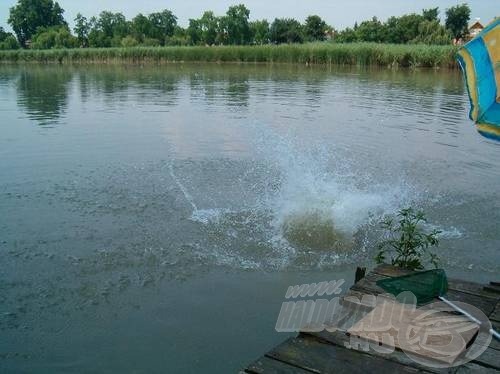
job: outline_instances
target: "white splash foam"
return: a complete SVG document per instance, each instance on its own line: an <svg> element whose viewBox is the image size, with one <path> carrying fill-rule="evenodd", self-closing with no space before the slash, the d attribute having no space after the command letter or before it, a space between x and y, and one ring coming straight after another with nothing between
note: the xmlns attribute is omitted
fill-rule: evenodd
<svg viewBox="0 0 500 374"><path fill-rule="evenodd" d="M182 183L175 173L172 165L169 165L169 171L170 175L179 188L183 194L186 200L192 207L194 211L197 211L198 209L195 203L193 198L186 188Z"/></svg>
<svg viewBox="0 0 500 374"><path fill-rule="evenodd" d="M372 216L378 216L393 213L410 201L415 200L416 196L412 188L401 179L396 183L392 180L382 185L376 184L370 175L355 174L346 159L337 159L333 147L318 146L312 147L299 146L289 137L281 137L268 131L268 135L259 138L262 143L259 147L267 162L275 167L281 176L278 190L270 194L266 203L274 213L274 225L278 229L291 219L301 223L301 217L316 217L324 222L332 222L336 230L351 235Z"/></svg>
<svg viewBox="0 0 500 374"><path fill-rule="evenodd" d="M293 136L282 137L261 128L256 147L259 160L251 165L252 172L257 172L256 184L242 186L252 194L258 192L257 201L242 201L241 205L227 203L232 208L218 207L200 210L195 202L185 186L170 167L171 176L193 209L190 220L206 225L208 229L224 230L226 235L221 243L200 246L199 256L220 265L251 269L264 268L283 269L289 266L317 266L321 268L348 261L352 253L321 252L329 248L333 230L351 237L358 232L359 228L368 223L377 222L382 215L395 213L398 209L418 200L415 190L400 177L392 178L377 184L373 175L359 173L359 167L351 167L349 159L337 154L333 146L307 147L294 140ZM321 241L305 239L305 243L296 240L297 234L301 237L304 222L311 226L311 232L325 238ZM265 252L254 252L254 247L250 243L254 243L259 251L264 248ZM290 236L290 221L296 226ZM306 248L312 252L303 252Z"/></svg>
<svg viewBox="0 0 500 374"><path fill-rule="evenodd" d="M458 239L463 237L463 233L457 228L455 227L451 227L447 229L442 229L440 234L439 237L445 239Z"/></svg>
<svg viewBox="0 0 500 374"><path fill-rule="evenodd" d="M195 209L192 213L190 220L204 224L216 223L220 221L221 217L225 214L229 214L233 212L230 209L215 208L211 209Z"/></svg>
<svg viewBox="0 0 500 374"><path fill-rule="evenodd" d="M457 228L453 226L446 228L439 225L434 224L430 223L427 223L422 225L423 228L428 231L438 230L441 232L437 235L439 239L458 239L463 237L463 233Z"/></svg>

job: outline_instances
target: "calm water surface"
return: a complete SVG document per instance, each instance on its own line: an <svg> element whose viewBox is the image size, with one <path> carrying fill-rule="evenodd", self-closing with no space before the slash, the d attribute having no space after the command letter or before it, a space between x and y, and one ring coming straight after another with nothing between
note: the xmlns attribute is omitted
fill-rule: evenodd
<svg viewBox="0 0 500 374"><path fill-rule="evenodd" d="M451 275L483 282L499 277L500 145L479 136L467 118L468 102L459 71L366 70L291 67L174 65L162 67L118 67L0 66L0 370L12 372L234 372L286 337L274 332L274 325L288 285L343 278L352 284L353 270L359 263L370 266L380 234L377 223L381 216L409 205L426 209L430 228L442 229L440 251L443 265Z"/></svg>

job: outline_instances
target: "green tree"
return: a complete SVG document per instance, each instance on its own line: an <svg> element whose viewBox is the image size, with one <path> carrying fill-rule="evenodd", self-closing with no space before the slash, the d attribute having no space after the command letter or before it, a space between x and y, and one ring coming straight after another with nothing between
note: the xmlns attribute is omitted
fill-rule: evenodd
<svg viewBox="0 0 500 374"><path fill-rule="evenodd" d="M422 11L422 15L425 20L430 21L439 21L438 14L439 16L439 8L437 7L435 8L423 9Z"/></svg>
<svg viewBox="0 0 500 374"><path fill-rule="evenodd" d="M392 43L407 43L411 41L416 38L419 34L419 25L425 20L424 16L412 13L398 17L390 17L384 26L384 33L381 41Z"/></svg>
<svg viewBox="0 0 500 374"><path fill-rule="evenodd" d="M88 47L89 43L88 37L90 32L91 26L86 17L85 17L80 13L78 13L74 21L75 22L74 33L75 33L77 38L80 45L80 47Z"/></svg>
<svg viewBox="0 0 500 374"><path fill-rule="evenodd" d="M272 42L277 44L286 43L302 43L304 39L303 36L303 32L301 24L297 20L288 18L284 19L280 19L276 18L272 24L270 30L270 37Z"/></svg>
<svg viewBox="0 0 500 374"><path fill-rule="evenodd" d="M10 50L19 49L20 47L19 43L15 37L12 33L8 33L3 30L4 29L0 27L0 50Z"/></svg>
<svg viewBox="0 0 500 374"><path fill-rule="evenodd" d="M342 43L350 43L358 41L357 37L356 30L351 28L346 28L338 33L335 38L335 41Z"/></svg>
<svg viewBox="0 0 500 374"><path fill-rule="evenodd" d="M89 42L89 46L94 48L105 47L110 47L110 39L107 38L103 31L99 29L97 22L97 18L94 16L92 16L89 21L90 31L88 37Z"/></svg>
<svg viewBox="0 0 500 374"><path fill-rule="evenodd" d="M270 26L268 21L264 19L265 20L260 20L254 21L249 24L252 37L253 43L261 45L264 44L268 44L270 40Z"/></svg>
<svg viewBox="0 0 500 374"><path fill-rule="evenodd" d="M133 37L136 41L143 42L147 38L153 38L153 25L149 17L144 16L144 15L140 13L132 19L131 28L131 32ZM123 45L123 40L122 43Z"/></svg>
<svg viewBox="0 0 500 374"><path fill-rule="evenodd" d="M370 42L383 42L386 38L385 33L385 29L381 22L376 18L378 17L373 17L372 20L362 22L357 28L356 31L357 36L357 40L361 41Z"/></svg>
<svg viewBox="0 0 500 374"><path fill-rule="evenodd" d="M166 38L173 36L175 30L177 25L177 17L169 10L163 10L162 12L158 12L150 14L148 18L151 24L152 30L150 37L159 40L162 45L164 45Z"/></svg>
<svg viewBox="0 0 500 374"><path fill-rule="evenodd" d="M355 24L353 29L347 28L336 35L335 40L339 42L353 42L357 41L376 42L393 43L397 44L408 43L445 44L449 43L449 34L439 22L439 8L422 9L422 14L411 13L398 17L392 16L384 23L380 22L375 16L371 20L365 21L360 24Z"/></svg>
<svg viewBox="0 0 500 374"><path fill-rule="evenodd" d="M10 15L8 19L8 22L14 31L20 44L25 48L27 43L37 31L38 27L46 27L67 25L63 17L64 10L60 7L58 3L51 0L18 0L18 4L11 8L10 9Z"/></svg>
<svg viewBox="0 0 500 374"><path fill-rule="evenodd" d="M321 41L325 40L326 36L325 34L328 28L328 26L324 20L320 17L316 15L312 15L307 17L304 27L304 32L305 38L309 41Z"/></svg>
<svg viewBox="0 0 500 374"><path fill-rule="evenodd" d="M227 42L232 45L244 45L250 43L251 35L250 27L249 22L250 10L246 8L242 3L238 5L229 7L223 22L224 26L224 30L227 35Z"/></svg>
<svg viewBox="0 0 500 374"><path fill-rule="evenodd" d="M446 19L445 24L446 28L450 30L454 38L463 38L467 35L468 31L468 23L470 19L471 10L467 4L462 4L450 8L446 10Z"/></svg>
<svg viewBox="0 0 500 374"><path fill-rule="evenodd" d="M93 47L102 47L121 46L121 41L125 36L129 35L130 29L130 25L122 13L114 13L107 11L100 12L99 18L92 17L90 22L91 26L91 30L89 34L89 44Z"/></svg>
<svg viewBox="0 0 500 374"><path fill-rule="evenodd" d="M133 47L138 45L139 43L137 39L132 36L128 35L121 40L121 46L124 47Z"/></svg>
<svg viewBox="0 0 500 374"><path fill-rule="evenodd" d="M172 36L167 38L166 43L167 45L172 46L184 46L188 45L190 41L189 39L187 30L177 25Z"/></svg>
<svg viewBox="0 0 500 374"><path fill-rule="evenodd" d="M66 26L53 26L46 28L39 28L37 33L33 36L32 41L31 48L36 49L50 49L55 48L59 49L66 48L75 48L78 44L78 39L71 34L69 28Z"/></svg>
<svg viewBox="0 0 500 374"><path fill-rule="evenodd" d="M63 15L64 13L64 9L62 9L58 3L59 2L54 2L54 3L51 14L51 21L54 26L62 25L66 25L67 27L67 23L65 20Z"/></svg>
<svg viewBox="0 0 500 374"><path fill-rule="evenodd" d="M229 44L229 36L228 32L229 26L230 21L229 21L227 16L225 15L221 17L217 17L217 24L216 33L215 44L224 45Z"/></svg>
<svg viewBox="0 0 500 374"><path fill-rule="evenodd" d="M193 45L197 45L201 43L202 41L202 29L200 20L196 19L189 19L189 25L187 29L187 34L189 42L189 44Z"/></svg>
<svg viewBox="0 0 500 374"><path fill-rule="evenodd" d="M125 17L122 13L114 13L107 11L102 11L97 21L97 27L104 32L105 35L110 38L118 36L119 37L125 37L129 32L129 26Z"/></svg>
<svg viewBox="0 0 500 374"><path fill-rule="evenodd" d="M211 11L207 11L206 10L199 21L199 23L201 30L201 42L207 45L211 45L215 44L217 40L223 38L219 34L219 25L220 19Z"/></svg>
<svg viewBox="0 0 500 374"><path fill-rule="evenodd" d="M419 26L419 33L417 37L411 42L418 43L434 45L447 45L451 44L452 38L451 32L442 25L437 20L433 21L426 21L421 22Z"/></svg>
<svg viewBox="0 0 500 374"><path fill-rule="evenodd" d="M10 33L5 32L5 30L0 25L0 42L2 42L6 39L9 34Z"/></svg>

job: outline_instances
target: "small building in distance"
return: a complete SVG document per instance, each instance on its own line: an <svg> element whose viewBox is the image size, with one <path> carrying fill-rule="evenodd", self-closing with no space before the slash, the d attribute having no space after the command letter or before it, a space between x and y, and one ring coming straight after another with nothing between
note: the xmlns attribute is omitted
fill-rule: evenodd
<svg viewBox="0 0 500 374"><path fill-rule="evenodd" d="M484 27L481 23L479 18L476 18L474 22L469 28L469 39L472 39L478 35L484 28Z"/></svg>
<svg viewBox="0 0 500 374"><path fill-rule="evenodd" d="M333 28L329 27L329 28L325 30L324 35L325 33L325 40L333 40L335 37L336 32L335 31Z"/></svg>

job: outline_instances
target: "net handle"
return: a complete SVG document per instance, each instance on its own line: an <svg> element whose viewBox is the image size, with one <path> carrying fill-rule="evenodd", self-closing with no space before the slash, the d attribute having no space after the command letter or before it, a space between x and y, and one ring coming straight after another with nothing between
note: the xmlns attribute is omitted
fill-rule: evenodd
<svg viewBox="0 0 500 374"><path fill-rule="evenodd" d="M474 322L479 325L482 325L482 322L472 315L458 306L453 303L445 298L439 295L438 299L442 301L446 304L453 308L456 311L460 313L466 317L473 322ZM498 340L500 340L500 334L492 328L489 328L489 333Z"/></svg>

